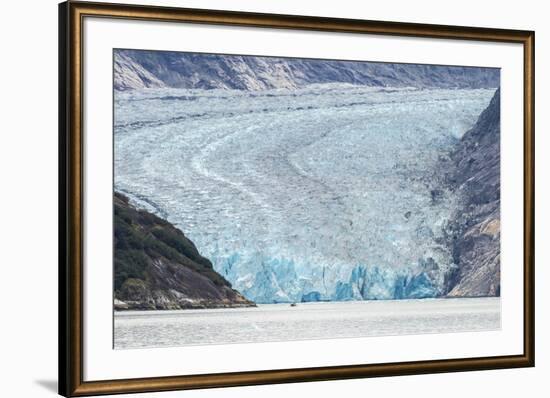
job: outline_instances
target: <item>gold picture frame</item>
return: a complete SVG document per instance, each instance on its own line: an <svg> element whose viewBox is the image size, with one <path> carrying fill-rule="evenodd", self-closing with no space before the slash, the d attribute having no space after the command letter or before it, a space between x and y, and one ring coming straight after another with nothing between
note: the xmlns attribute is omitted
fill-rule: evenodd
<svg viewBox="0 0 550 398"><path fill-rule="evenodd" d="M534 306L534 51L535 32L527 31L343 19L175 8L78 2L69 1L59 5L59 151L60 155L59 222L60 227L59 246L59 393L65 396L76 396L237 386L372 377L524 367L534 366L535 349ZM251 27L373 34L515 43L523 45L524 85L524 232L523 286L524 290L523 351L522 355L343 366L242 372L200 375L188 375L117 380L83 381L83 241L83 141L83 47L83 20L88 17L100 17L133 20L233 25Z"/></svg>

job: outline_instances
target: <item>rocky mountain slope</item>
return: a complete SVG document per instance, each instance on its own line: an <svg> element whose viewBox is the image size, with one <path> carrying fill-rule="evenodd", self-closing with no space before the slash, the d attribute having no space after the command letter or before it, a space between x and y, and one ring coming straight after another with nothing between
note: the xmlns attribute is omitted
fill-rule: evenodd
<svg viewBox="0 0 550 398"><path fill-rule="evenodd" d="M116 90L168 87L176 88L227 89L254 90L303 87L309 84L332 83L345 83L372 86L431 88L495 88L499 86L499 69L428 65L323 60L191 53L135 50L116 50L114 57L114 86Z"/></svg>
<svg viewBox="0 0 550 398"><path fill-rule="evenodd" d="M230 283L214 270L210 261L200 255L194 244L178 229L168 222L146 211L137 209L131 205L125 196L115 192L114 199L114 219L115 309L179 309L253 306L254 304L231 287Z"/></svg>
<svg viewBox="0 0 550 398"><path fill-rule="evenodd" d="M455 192L463 197L464 204L449 229L449 239L453 252L454 261L457 266L447 279L447 296L500 296L500 90L497 90L489 106L480 116L474 127L463 136L456 150L452 155L453 169L448 177L450 186L460 187Z"/></svg>

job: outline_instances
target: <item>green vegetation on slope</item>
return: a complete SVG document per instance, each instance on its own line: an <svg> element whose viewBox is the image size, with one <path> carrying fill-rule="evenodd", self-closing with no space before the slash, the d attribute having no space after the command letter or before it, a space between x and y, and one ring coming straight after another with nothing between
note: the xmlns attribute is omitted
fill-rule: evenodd
<svg viewBox="0 0 550 398"><path fill-rule="evenodd" d="M230 283L214 270L211 262L200 255L194 244L178 229L168 222L146 211L134 208L125 196L115 192L114 199L114 280L115 298L119 301L118 308L154 309L202 308L253 305L236 291L232 289Z"/></svg>

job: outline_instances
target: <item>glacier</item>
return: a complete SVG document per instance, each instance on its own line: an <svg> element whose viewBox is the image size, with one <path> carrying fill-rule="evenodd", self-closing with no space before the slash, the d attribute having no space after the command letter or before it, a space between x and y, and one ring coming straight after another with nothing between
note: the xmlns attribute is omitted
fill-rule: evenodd
<svg viewBox="0 0 550 398"><path fill-rule="evenodd" d="M114 149L115 189L125 193L136 205L158 214L180 228L197 246L202 255L210 259L216 270L247 298L259 303L340 300L374 300L437 297L443 294L446 276L455 268L450 251L444 243L445 226L462 199L445 188L440 167L448 158L449 152L487 106L495 89L422 89L354 86L350 84L319 84L297 89L278 89L255 91L160 88L115 92Z"/></svg>

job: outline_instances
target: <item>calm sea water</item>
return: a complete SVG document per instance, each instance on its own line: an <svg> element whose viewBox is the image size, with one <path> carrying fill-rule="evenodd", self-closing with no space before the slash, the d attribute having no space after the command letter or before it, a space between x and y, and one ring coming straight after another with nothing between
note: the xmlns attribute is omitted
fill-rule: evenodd
<svg viewBox="0 0 550 398"><path fill-rule="evenodd" d="M293 307L288 304L269 304L251 308L162 311L132 311L115 313L114 344L115 349L215 344L246 343L299 340L435 333L498 330L500 326L500 298L460 298L448 299L306 303L300 303Z"/></svg>

